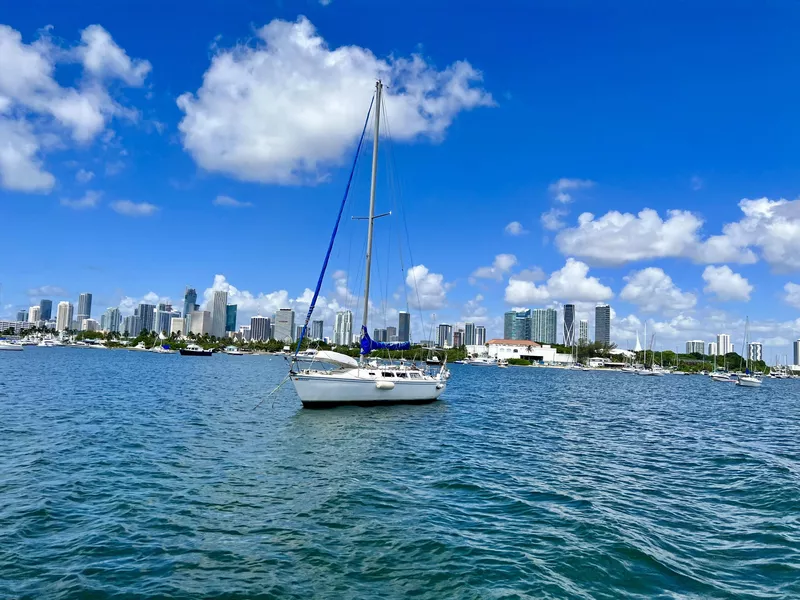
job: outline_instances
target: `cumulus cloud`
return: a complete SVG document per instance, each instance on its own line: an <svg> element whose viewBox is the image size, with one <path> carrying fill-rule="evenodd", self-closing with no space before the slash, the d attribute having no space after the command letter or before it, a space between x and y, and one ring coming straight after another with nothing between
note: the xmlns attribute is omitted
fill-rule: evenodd
<svg viewBox="0 0 800 600"><path fill-rule="evenodd" d="M661 268L651 267L633 273L624 279L627 283L620 294L620 299L638 305L643 312L672 312L685 310L694 307L697 301L696 296L691 293L681 291L674 283L670 276L665 273Z"/></svg>
<svg viewBox="0 0 800 600"><path fill-rule="evenodd" d="M562 178L549 185L548 189L553 196L554 200L563 204L567 204L572 202L573 198L570 193L578 190L592 188L596 183L590 180Z"/></svg>
<svg viewBox="0 0 800 600"><path fill-rule="evenodd" d="M693 176L690 181L691 189L694 191L699 191L704 187L704 183L703 179L698 176Z"/></svg>
<svg viewBox="0 0 800 600"><path fill-rule="evenodd" d="M517 259L515 255L511 254L498 254L495 258L491 266L480 267L473 272L471 277L477 279L492 279L498 281L502 281L505 276L517 263Z"/></svg>
<svg viewBox="0 0 800 600"><path fill-rule="evenodd" d="M229 196L223 195L218 195L212 202L213 205L223 207L239 208L252 207L253 205L251 202L239 201Z"/></svg>
<svg viewBox="0 0 800 600"><path fill-rule="evenodd" d="M156 306L160 303L169 304L173 304L172 300L167 296L161 296L155 292L151 291L140 297L122 296L118 305L122 316L128 316L133 315L136 308L141 304L148 304Z"/></svg>
<svg viewBox="0 0 800 600"><path fill-rule="evenodd" d="M800 308L800 285L792 282L785 283L784 289L785 295L784 293L783 299L786 303L796 308Z"/></svg>
<svg viewBox="0 0 800 600"><path fill-rule="evenodd" d="M521 223L517 221L513 221L506 226L504 230L506 234L513 236L517 236L524 235L528 233L528 231L524 229Z"/></svg>
<svg viewBox="0 0 800 600"><path fill-rule="evenodd" d="M76 174L75 179L80 183L87 183L94 178L94 172L83 169L80 169Z"/></svg>
<svg viewBox="0 0 800 600"><path fill-rule="evenodd" d="M409 303L413 308L422 310L439 309L446 305L447 300L446 296L447 292L452 286L444 281L444 275L430 272L424 265L417 265L409 269L406 278L406 283L409 288Z"/></svg>
<svg viewBox="0 0 800 600"><path fill-rule="evenodd" d="M145 202L138 203L127 200L120 200L112 203L111 208L116 212L125 216L138 217L144 217L153 215L158 209L158 207L152 204Z"/></svg>
<svg viewBox="0 0 800 600"><path fill-rule="evenodd" d="M61 199L60 204L73 209L80 210L96 207L103 193L95 191L87 191L81 198L73 200L67 199Z"/></svg>
<svg viewBox="0 0 800 600"><path fill-rule="evenodd" d="M598 278L588 276L589 266L572 258L568 258L564 267L552 273L545 284L537 285L532 281L512 276L505 290L505 302L512 305L540 304L555 300L561 300L579 302L599 302L608 300L613 297L613 292L610 287L603 285Z"/></svg>
<svg viewBox="0 0 800 600"><path fill-rule="evenodd" d="M707 266L702 275L703 279L707 284L704 288L704 293L716 295L718 299L725 301L749 301L753 286L749 284L748 280L741 275L732 271L731 267L725 266L716 267L714 266Z"/></svg>
<svg viewBox="0 0 800 600"><path fill-rule="evenodd" d="M541 214L540 219L542 226L546 229L552 231L556 231L563 228L566 225L563 219L570 211L556 207L554 207L549 210Z"/></svg>
<svg viewBox="0 0 800 600"><path fill-rule="evenodd" d="M108 88L109 80L121 80L132 87L142 85L150 65L143 61L120 62L120 56L128 57L101 26L93 25L83 30L80 44L70 50L55 46L47 34L29 44L23 43L20 32L0 24L0 139L4 141L0 149L0 184L7 189L28 192L46 192L53 188L56 179L43 166L42 151L66 144L65 133L78 143L87 143L98 135L112 118L136 119L137 113L113 99ZM58 64L70 63L80 61L84 69L76 87L63 87L57 80L55 71Z"/></svg>
<svg viewBox="0 0 800 600"><path fill-rule="evenodd" d="M47 285L28 289L26 293L29 298L65 297L69 294L65 289L59 286Z"/></svg>
<svg viewBox="0 0 800 600"><path fill-rule="evenodd" d="M180 95L177 104L185 114L179 126L185 150L206 170L225 173L242 180L284 184L317 182L328 166L340 162L359 134L376 77L385 82L384 101L395 140L440 139L459 112L477 107L494 105L491 95L480 87L481 74L466 61L457 61L439 72L420 56L377 58L370 50L356 46L329 47L308 19L301 17L295 23L276 19L258 30L254 43L216 52L197 92Z"/></svg>

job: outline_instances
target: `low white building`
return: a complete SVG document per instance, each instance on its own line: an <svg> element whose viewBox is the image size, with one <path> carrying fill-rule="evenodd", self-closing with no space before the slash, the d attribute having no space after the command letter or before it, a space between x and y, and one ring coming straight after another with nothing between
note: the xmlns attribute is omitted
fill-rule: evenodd
<svg viewBox="0 0 800 600"><path fill-rule="evenodd" d="M467 345L467 352L472 356L487 357L506 360L514 358L519 358L545 364L570 364L574 361L572 355L559 353L549 345L542 345L536 342L524 340L492 339L484 345Z"/></svg>

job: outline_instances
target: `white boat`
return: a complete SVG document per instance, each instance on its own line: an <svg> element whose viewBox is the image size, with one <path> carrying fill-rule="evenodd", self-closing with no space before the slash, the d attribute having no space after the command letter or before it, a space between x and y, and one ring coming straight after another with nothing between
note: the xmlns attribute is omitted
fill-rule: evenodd
<svg viewBox="0 0 800 600"><path fill-rule="evenodd" d="M655 369L651 368L652 369L643 369L636 371L637 375L644 376L664 376L665 372L659 369Z"/></svg>
<svg viewBox="0 0 800 600"><path fill-rule="evenodd" d="M494 358L486 357L476 357L478 358L467 359L466 364L473 366L496 366L498 361Z"/></svg>
<svg viewBox="0 0 800 600"><path fill-rule="evenodd" d="M0 339L0 351L23 351L23 346L19 343L8 340Z"/></svg>
<svg viewBox="0 0 800 600"><path fill-rule="evenodd" d="M508 361L504 359L500 359L497 363L497 366L500 368L507 368L508 366Z"/></svg>
<svg viewBox="0 0 800 600"><path fill-rule="evenodd" d="M238 356L243 355L243 352L238 348L235 346L227 346L223 351L225 354L234 356Z"/></svg>
<svg viewBox="0 0 800 600"><path fill-rule="evenodd" d="M746 320L745 329L745 335L743 341L743 354L747 351L747 356L745 374L737 374L736 384L737 386L748 387L759 387L763 384L761 379L750 372L751 360L749 344L749 316Z"/></svg>
<svg viewBox="0 0 800 600"><path fill-rule="evenodd" d="M709 376L712 381L719 382L727 383L736 381L730 376L730 374L726 372L716 372L709 375Z"/></svg>
<svg viewBox="0 0 800 600"><path fill-rule="evenodd" d="M145 344L144 341L141 341L134 346L127 349L134 351L148 351L148 349Z"/></svg>
<svg viewBox="0 0 800 600"><path fill-rule="evenodd" d="M313 368L313 363L307 368L302 368L302 364L293 360L290 370L290 377L304 407L321 408L345 405L364 406L398 404L418 404L436 401L445 390L449 373L444 363L435 371L427 372L412 364L383 364L372 360L367 362L365 358L371 351L376 349L403 350L411 348L409 342L376 342L370 339L367 328L368 320L372 246L374 228L380 122L383 84L377 81L373 106L375 111L369 214L366 220L368 227L366 248L364 307L361 331L361 360L357 361L351 357L331 351L322 357L317 353L315 360L324 360L333 368L328 370ZM329 243L320 278L302 331L304 335L309 323L325 272L341 217L341 208ZM357 160L367 127L365 122L356 156Z"/></svg>

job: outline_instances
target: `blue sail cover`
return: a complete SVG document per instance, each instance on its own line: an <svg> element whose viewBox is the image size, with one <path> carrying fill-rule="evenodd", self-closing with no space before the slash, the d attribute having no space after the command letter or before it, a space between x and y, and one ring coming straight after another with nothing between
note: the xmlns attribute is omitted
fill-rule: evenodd
<svg viewBox="0 0 800 600"><path fill-rule="evenodd" d="M360 344L361 346L361 355L369 354L373 350L383 349L392 350L406 350L410 349L410 342L378 342L371 339L368 334L366 327L362 325L361 340Z"/></svg>

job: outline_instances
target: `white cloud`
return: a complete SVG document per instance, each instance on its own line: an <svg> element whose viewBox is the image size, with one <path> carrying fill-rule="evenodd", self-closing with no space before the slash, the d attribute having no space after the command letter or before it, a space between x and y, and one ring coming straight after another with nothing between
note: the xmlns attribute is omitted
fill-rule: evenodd
<svg viewBox="0 0 800 600"><path fill-rule="evenodd" d="M715 294L718 299L725 301L749 301L753 286L749 284L748 280L741 275L732 271L730 267L726 266L717 267L709 265L705 269L702 275L703 279L707 284L703 291L708 294Z"/></svg>
<svg viewBox="0 0 800 600"><path fill-rule="evenodd" d="M44 150L66 144L63 133L68 133L77 143L87 143L100 133L113 117L135 119L138 113L116 102L109 93L106 80L111 77L124 80L128 85L141 85L146 71L142 70L142 61L133 62L127 71L118 60L121 50L102 27L94 25L82 31L82 42L73 50L65 50L53 44L47 33L30 44L25 44L20 33L8 26L0 25L0 170L0 184L7 189L31 192L49 191L55 183L54 177L44 169L41 155ZM84 69L76 87L62 87L56 77L56 64L73 62L77 58L83 60Z"/></svg>
<svg viewBox="0 0 800 600"><path fill-rule="evenodd" d="M620 299L637 305L645 312L672 312L690 309L696 305L697 300L694 294L682 291L676 286L671 278L661 268L650 267L633 273L625 278L627 283L620 294Z"/></svg>
<svg viewBox="0 0 800 600"><path fill-rule="evenodd" d="M555 200L563 204L571 203L573 199L569 192L593 187L595 182L588 180L562 178L550 184L548 189L553 196Z"/></svg>
<svg viewBox="0 0 800 600"><path fill-rule="evenodd" d="M699 191L704 187L704 183L703 179L698 176L693 176L690 181L691 189L694 191Z"/></svg>
<svg viewBox="0 0 800 600"><path fill-rule="evenodd" d="M480 279L493 279L497 281L502 281L504 277L517 262L516 256L512 254L500 254L495 256L492 266L480 267L473 272L470 277Z"/></svg>
<svg viewBox="0 0 800 600"><path fill-rule="evenodd" d="M528 233L528 231L524 229L521 223L517 221L513 221L506 226L504 230L506 234L513 236L517 236L524 235Z"/></svg>
<svg viewBox="0 0 800 600"><path fill-rule="evenodd" d="M224 195L218 195L212 202L213 205L222 207L241 208L248 207L252 207L253 205L251 202L239 201L231 197Z"/></svg>
<svg viewBox="0 0 800 600"><path fill-rule="evenodd" d="M171 299L167 296L162 296L152 291L151 291L140 297L123 296L119 303L120 312L122 316L129 316L133 314L138 305L143 303L157 306L159 303L172 304Z"/></svg>
<svg viewBox="0 0 800 600"><path fill-rule="evenodd" d="M65 199L61 199L60 204L64 206L78 210L92 208L96 207L102 195L102 192L92 191L87 191L82 198L75 200Z"/></svg>
<svg viewBox="0 0 800 600"><path fill-rule="evenodd" d="M80 183L87 183L94 178L94 172L83 169L80 169L76 174L75 179Z"/></svg>
<svg viewBox="0 0 800 600"><path fill-rule="evenodd" d="M548 211L541 214L540 218L542 226L547 230L554 231L561 229L565 226L565 222L562 220L570 211L554 207Z"/></svg>
<svg viewBox="0 0 800 600"><path fill-rule="evenodd" d="M800 285L792 282L787 282L784 287L785 294L783 298L786 303L796 308L800 308Z"/></svg>
<svg viewBox="0 0 800 600"><path fill-rule="evenodd" d="M65 297L69 294L65 289L59 286L45 285L35 288L31 288L26 291L27 296L31 298Z"/></svg>
<svg viewBox="0 0 800 600"><path fill-rule="evenodd" d="M557 235L556 242L561 253L582 257L596 264L615 266L635 261L659 258L680 257L689 258L699 262L755 262L756 258L751 251L726 239L714 237L702 242L699 237L699 231L703 223L702 219L688 211L670 210L666 220L662 220L657 211L645 208L638 215L610 211L598 219L591 213L584 213L579 216L577 227L564 229Z"/></svg>
<svg viewBox="0 0 800 600"><path fill-rule="evenodd" d="M332 0L319 0L319 3L323 6L327 6L331 4Z"/></svg>
<svg viewBox="0 0 800 600"><path fill-rule="evenodd" d="M158 209L158 207L152 204L145 202L137 203L127 200L120 200L112 203L111 207L114 211L126 216L137 217L152 216Z"/></svg>
<svg viewBox="0 0 800 600"><path fill-rule="evenodd" d="M613 292L610 287L603 285L598 278L588 276L589 269L588 265L569 257L564 266L551 274L546 283L538 286L532 281L512 276L505 291L505 302L514 305L540 304L554 300L561 300L579 302L599 302L608 300L613 297Z"/></svg>
<svg viewBox="0 0 800 600"><path fill-rule="evenodd" d="M393 138L405 142L421 138L440 139L460 111L494 104L490 94L478 86L482 75L466 61L456 62L439 72L420 57L378 59L370 50L353 45L330 49L305 16L294 22L275 20L256 31L256 42L217 52L203 78L203 86L195 93L185 93L178 98L178 107L186 114L179 125L185 149L202 168L231 175L242 180L287 184L319 181L328 166L341 162L361 131L370 92L377 77L385 82L384 98Z"/></svg>
<svg viewBox="0 0 800 600"><path fill-rule="evenodd" d="M439 309L446 305L447 300L446 294L452 285L445 282L443 275L430 272L424 265L417 265L410 268L406 277L406 283L410 289L408 296L409 303L413 308L422 310Z"/></svg>

